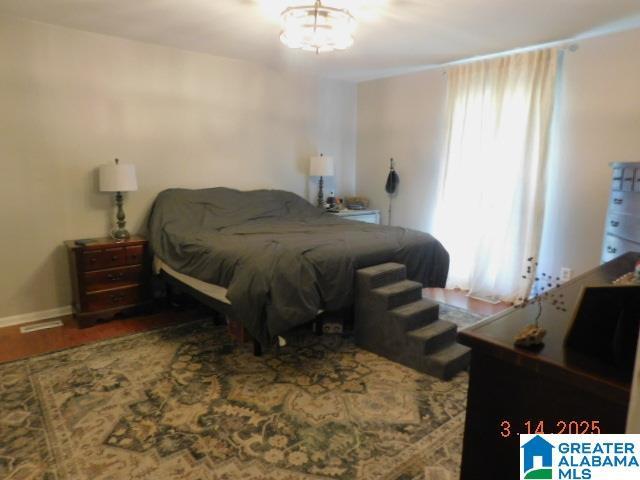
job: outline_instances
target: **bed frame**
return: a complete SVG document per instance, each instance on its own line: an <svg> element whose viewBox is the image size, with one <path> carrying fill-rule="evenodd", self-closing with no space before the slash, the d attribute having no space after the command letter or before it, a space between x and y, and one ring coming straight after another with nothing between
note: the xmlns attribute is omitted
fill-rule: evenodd
<svg viewBox="0 0 640 480"><path fill-rule="evenodd" d="M212 309L225 318L230 336L239 343L252 342L254 355L262 356L262 345L249 334L240 321L233 318L231 304L226 297L226 288L202 281L176 271L156 257L153 263L153 270L167 288L167 294L168 298L177 293L185 293L200 303ZM325 316L331 318L337 315L343 319L345 312L338 312L330 313L320 310L317 317L313 321L313 330L316 335L321 335ZM283 346L279 338L278 347ZM353 316L349 312L346 316Z"/></svg>
<svg viewBox="0 0 640 480"><path fill-rule="evenodd" d="M212 309L218 313L224 316L227 322L229 334L240 343L244 343L250 339L253 344L253 354L257 356L262 356L262 348L261 343L251 337L238 320L235 320L231 314L231 304L227 302L223 302L216 298L208 295L197 289L181 281L170 274L164 268L159 268L157 274L160 279L167 286L167 295L169 298L178 293L183 293L189 295L200 303Z"/></svg>

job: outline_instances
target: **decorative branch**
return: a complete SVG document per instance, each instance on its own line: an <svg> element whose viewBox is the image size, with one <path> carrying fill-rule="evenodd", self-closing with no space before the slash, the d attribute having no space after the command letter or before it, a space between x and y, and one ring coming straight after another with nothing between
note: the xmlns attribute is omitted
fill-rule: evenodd
<svg viewBox="0 0 640 480"><path fill-rule="evenodd" d="M539 328L539 320L542 314L543 308L543 303L550 304L555 310L567 312L563 294L556 291L555 289L560 286L560 278L543 273L536 275L538 264L534 256L527 258L528 265L525 273L521 277L526 280L533 280L531 291L531 295L527 298L519 297L515 308L524 308L532 304L537 305L538 309L534 322L536 328Z"/></svg>

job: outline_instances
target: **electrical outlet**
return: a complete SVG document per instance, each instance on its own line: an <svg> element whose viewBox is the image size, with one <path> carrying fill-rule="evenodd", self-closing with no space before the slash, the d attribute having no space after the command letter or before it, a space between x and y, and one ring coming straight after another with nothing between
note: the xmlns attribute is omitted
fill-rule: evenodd
<svg viewBox="0 0 640 480"><path fill-rule="evenodd" d="M562 267L561 270L560 275L560 279L561 283L563 283L569 281L572 277L572 273L573 275L572 269L567 267Z"/></svg>

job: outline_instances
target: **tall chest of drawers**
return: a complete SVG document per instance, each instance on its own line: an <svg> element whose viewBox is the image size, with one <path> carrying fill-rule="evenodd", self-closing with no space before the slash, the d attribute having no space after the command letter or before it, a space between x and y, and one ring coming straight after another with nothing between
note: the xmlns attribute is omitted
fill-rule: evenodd
<svg viewBox="0 0 640 480"><path fill-rule="evenodd" d="M88 240L86 244L79 244L75 241L65 242L69 255L73 293L73 309L79 327L92 326L97 320L105 320L117 314L146 303L150 300L150 263L148 259L148 247L146 239L136 236L124 241L118 241L108 238Z"/></svg>
<svg viewBox="0 0 640 480"><path fill-rule="evenodd" d="M605 228L602 256L602 263L607 262L627 252L640 252L640 163L615 163L611 165L613 170L611 191Z"/></svg>

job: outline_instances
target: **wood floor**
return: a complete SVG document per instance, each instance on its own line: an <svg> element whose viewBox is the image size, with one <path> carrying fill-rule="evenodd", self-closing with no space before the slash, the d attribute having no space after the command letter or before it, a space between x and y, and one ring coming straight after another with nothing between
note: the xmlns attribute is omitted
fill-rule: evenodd
<svg viewBox="0 0 640 480"><path fill-rule="evenodd" d="M459 290L454 290L438 288L425 288L423 291L423 297L428 298L441 303L445 303L468 311L480 315L484 317L493 315L502 312L513 305L503 302L496 304L485 302L469 297L465 291Z"/></svg>
<svg viewBox="0 0 640 480"><path fill-rule="evenodd" d="M202 317L202 313L197 309L191 309L183 312L173 309L166 309L155 314L114 319L88 328L78 328L72 316L61 317L64 326L22 334L20 330L20 325L0 328L0 362L4 362L14 360L103 340L169 326Z"/></svg>
<svg viewBox="0 0 640 480"><path fill-rule="evenodd" d="M76 326L75 322L71 316L61 317L64 326L22 334L19 326L15 326L0 328L0 362L10 361L107 339L151 330L181 323L200 318L204 315L203 311L195 306L183 310L172 308L167 308L160 310L155 314L116 319L87 328L81 329ZM428 288L423 290L423 297L455 306L483 316L493 315L511 306L504 303L494 305L470 298L462 291Z"/></svg>

